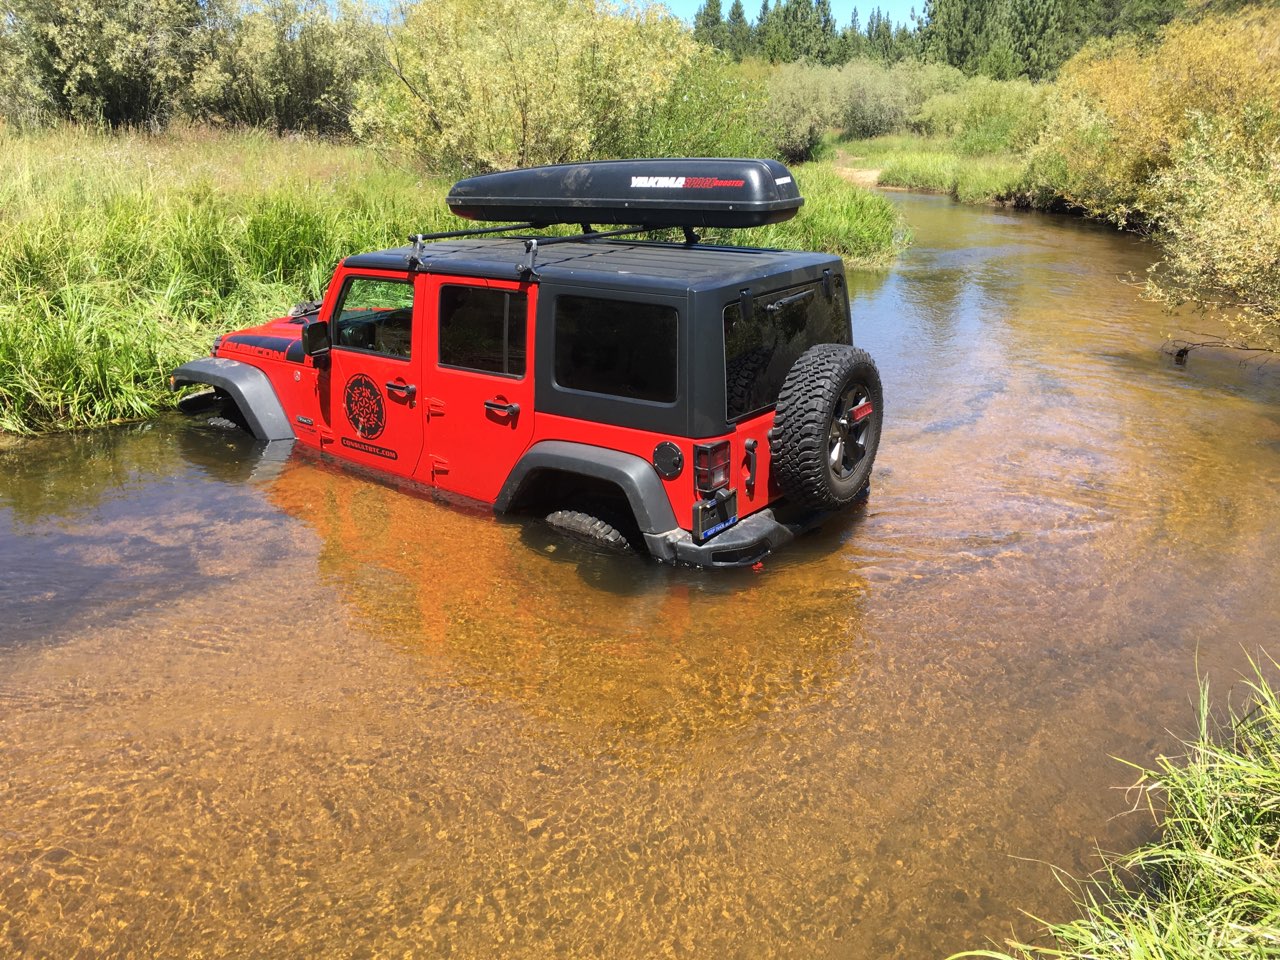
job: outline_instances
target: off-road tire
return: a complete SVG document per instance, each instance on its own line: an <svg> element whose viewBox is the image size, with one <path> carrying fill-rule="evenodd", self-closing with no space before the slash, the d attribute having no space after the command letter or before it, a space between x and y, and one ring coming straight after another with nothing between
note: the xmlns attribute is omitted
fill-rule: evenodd
<svg viewBox="0 0 1280 960"><path fill-rule="evenodd" d="M762 373L772 358L772 351L764 348L757 348L738 358L729 365L726 371L726 392L728 400L728 411L739 416L752 412L750 402L754 388Z"/></svg>
<svg viewBox="0 0 1280 960"><path fill-rule="evenodd" d="M219 430L230 431L242 431L241 425L232 420L222 416L216 416L208 419L207 423L211 427Z"/></svg>
<svg viewBox="0 0 1280 960"><path fill-rule="evenodd" d="M868 482L880 437L883 414L883 393L878 371L872 358L865 351L845 345L823 344L811 347L796 361L783 383L776 408L774 428L770 435L772 455L771 474L791 502L818 509L835 509L852 503ZM851 396L871 403L871 412L854 426L847 423L847 412L837 408ZM847 441L836 447L843 436L852 439L853 447ZM839 457L836 466L831 463L833 453Z"/></svg>
<svg viewBox="0 0 1280 960"><path fill-rule="evenodd" d="M582 511L562 509L553 512L546 517L546 522L558 532L573 539L613 552L624 553L632 551L633 547L627 536L616 526L606 520Z"/></svg>

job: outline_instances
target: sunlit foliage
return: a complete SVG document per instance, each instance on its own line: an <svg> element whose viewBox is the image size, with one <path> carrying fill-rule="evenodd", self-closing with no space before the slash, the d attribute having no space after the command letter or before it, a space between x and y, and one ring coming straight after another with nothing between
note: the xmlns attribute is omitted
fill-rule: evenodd
<svg viewBox="0 0 1280 960"><path fill-rule="evenodd" d="M714 52L696 43L686 27L659 7L616 9L598 0L426 0L412 7L390 41L391 75L366 87L353 125L360 136L433 169L466 172L636 153L738 153L760 148L750 91L726 74L727 67ZM672 123L678 126L683 146L670 144ZM654 145L648 135L656 129L666 131Z"/></svg>
<svg viewBox="0 0 1280 960"><path fill-rule="evenodd" d="M1280 141L1280 8L1266 7L1171 24L1154 45L1130 38L1089 47L1065 66L1050 108L1053 119L1031 156L1030 192L1043 203L1059 196L1093 215L1108 218L1120 226L1152 230L1164 240L1168 258L1152 275L1152 292L1171 300L1188 299L1242 307L1246 331L1273 337L1280 314L1280 271L1277 267Z"/></svg>

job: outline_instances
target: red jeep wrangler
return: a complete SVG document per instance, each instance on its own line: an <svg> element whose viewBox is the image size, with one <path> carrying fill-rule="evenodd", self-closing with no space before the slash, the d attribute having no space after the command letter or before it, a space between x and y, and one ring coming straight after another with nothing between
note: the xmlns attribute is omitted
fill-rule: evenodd
<svg viewBox="0 0 1280 960"><path fill-rule="evenodd" d="M698 228L749 227L786 220L804 203L787 168L773 161L696 159L598 162L518 170L470 178L454 185L447 202L454 213L470 220L521 222L414 238L409 246L349 257L338 266L322 302L300 305L287 317L215 338L211 357L185 363L172 374L172 389L202 384L223 417L265 441L294 440L324 453L492 505L495 511L538 511L571 535L620 548L644 549L660 560L707 566L748 565L865 492L881 432L883 391L873 359L851 345L850 311L842 261L833 255L699 244ZM685 242L643 241L635 234L682 229ZM573 237L528 234L555 223L582 226Z"/></svg>

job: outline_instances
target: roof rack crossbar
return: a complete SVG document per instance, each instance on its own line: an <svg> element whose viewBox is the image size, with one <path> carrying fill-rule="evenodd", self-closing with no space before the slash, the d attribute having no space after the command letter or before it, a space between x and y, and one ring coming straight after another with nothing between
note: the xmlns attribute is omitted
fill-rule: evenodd
<svg viewBox="0 0 1280 960"><path fill-rule="evenodd" d="M525 239L526 256L523 262L516 266L517 273L523 277L534 278L538 276L535 267L537 252L540 247L562 243L575 242L633 234L651 232L655 229L648 226L631 226L615 230L605 231L596 230L573 235L530 238Z"/></svg>
<svg viewBox="0 0 1280 960"><path fill-rule="evenodd" d="M415 234L408 237L410 241L418 242L441 240L483 235L517 230L539 229L546 225L533 222L525 222L516 224L479 228L473 228L428 234Z"/></svg>
<svg viewBox="0 0 1280 960"><path fill-rule="evenodd" d="M605 231L597 230L571 235L538 237L538 246L544 246L568 242L576 242L638 233L653 232L656 228L645 226L630 226L623 228Z"/></svg>

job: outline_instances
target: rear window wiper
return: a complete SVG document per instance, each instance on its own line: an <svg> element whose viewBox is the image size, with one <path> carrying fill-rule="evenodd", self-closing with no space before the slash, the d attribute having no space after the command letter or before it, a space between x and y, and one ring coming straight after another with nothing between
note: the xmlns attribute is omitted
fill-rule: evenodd
<svg viewBox="0 0 1280 960"><path fill-rule="evenodd" d="M812 296L814 292L814 288L809 288L800 292L780 299L769 304L764 308L769 312L777 312L790 305L801 301Z"/></svg>

